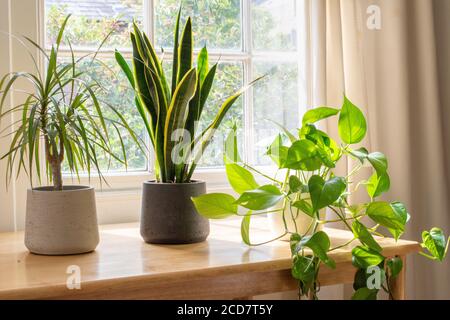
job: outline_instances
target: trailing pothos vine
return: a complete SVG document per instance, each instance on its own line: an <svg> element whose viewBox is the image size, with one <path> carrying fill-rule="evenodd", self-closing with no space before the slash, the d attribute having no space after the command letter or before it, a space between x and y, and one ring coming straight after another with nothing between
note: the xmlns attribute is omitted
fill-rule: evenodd
<svg viewBox="0 0 450 320"><path fill-rule="evenodd" d="M243 162L237 153L236 129L226 140L225 160L227 177L231 186L239 197L223 193L210 193L192 199L199 213L210 219L220 219L235 215L242 216L241 233L244 242L251 246L267 243L254 244L249 240L250 217L267 213L282 215L285 232L269 242L289 236L292 256L292 276L299 281L299 296L316 299L319 288L318 274L322 265L334 269L336 265L329 253L352 244L352 263L357 269L353 286L355 290L352 299L376 299L379 291L383 290L391 295L391 280L398 276L404 265L400 257L384 257L378 239L388 233L398 240L404 232L410 216L402 202L388 202L379 200L380 195L389 190L390 182L387 157L381 152L370 152L364 148L353 149L354 145L362 142L367 132L367 122L361 110L345 96L342 108L319 107L306 112L296 136L278 124L281 132L267 149L267 154L279 169L276 175L272 177ZM450 243L440 228L433 228L422 233L422 255L441 262L445 257ZM353 238L343 244L332 246L326 232L322 230L325 224L340 222L353 234ZM341 142L337 142L315 125L319 120L338 116L338 129ZM338 176L335 171L338 161L353 158L357 164L346 176ZM364 186L370 200L364 203L351 203L349 196ZM379 271L378 287L368 286L368 280L374 267ZM372 167L372 176L357 182L358 175L363 168ZM298 215L310 216L308 226L299 226L295 222ZM326 210L336 217L328 220L320 213ZM255 175L268 182L264 186L258 183ZM292 230L286 222L289 217L295 224Z"/></svg>

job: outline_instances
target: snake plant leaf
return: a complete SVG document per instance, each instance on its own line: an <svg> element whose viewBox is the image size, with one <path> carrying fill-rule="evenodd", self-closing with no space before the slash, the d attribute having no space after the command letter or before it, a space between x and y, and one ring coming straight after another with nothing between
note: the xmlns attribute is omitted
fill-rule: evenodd
<svg viewBox="0 0 450 320"><path fill-rule="evenodd" d="M234 191L240 194L250 190L257 189L259 186L251 172L235 163L227 163L226 166L226 172L228 180Z"/></svg>
<svg viewBox="0 0 450 320"><path fill-rule="evenodd" d="M186 121L186 125L185 129L189 131L191 137L195 137L195 130L196 122L200 119L201 107L201 93L203 84L209 68L208 53L205 46L200 52L198 56L197 63L197 84L196 91L194 96L189 103L189 108L188 117Z"/></svg>
<svg viewBox="0 0 450 320"><path fill-rule="evenodd" d="M184 129L184 127L188 111L188 103L195 93L195 90L197 82L197 78L196 69L192 67L180 82L175 92L167 114L164 131L164 149L166 173L167 177L173 176L175 168L174 167L174 163L172 157L172 151L177 141L172 141L172 135L176 129Z"/></svg>
<svg viewBox="0 0 450 320"><path fill-rule="evenodd" d="M209 70L209 61L208 52L206 46L204 46L201 50L198 56L197 61L198 76L200 84L203 84L205 80L207 74Z"/></svg>
<svg viewBox="0 0 450 320"><path fill-rule="evenodd" d="M264 210L272 207L276 205L279 201L283 199L283 195L278 188L272 185L265 185L255 189L246 191L236 200L236 204L240 205L248 209L253 210Z"/></svg>
<svg viewBox="0 0 450 320"><path fill-rule="evenodd" d="M235 203L235 199L231 195L223 193L212 193L208 194L204 194L197 197L192 198L194 205L199 214L209 219L223 219L233 215L237 215L238 211L238 207Z"/></svg>
<svg viewBox="0 0 450 320"><path fill-rule="evenodd" d="M341 137L342 141L348 144L354 144L358 143L362 141L366 134L367 128L366 120L361 110L357 107L345 96L343 106L341 110L339 118L338 125L339 136Z"/></svg>
<svg viewBox="0 0 450 320"><path fill-rule="evenodd" d="M312 124L327 118L338 114L340 110L338 109L327 107L323 106L325 107L318 107L307 111L303 117L302 122L303 125L308 124Z"/></svg>
<svg viewBox="0 0 450 320"><path fill-rule="evenodd" d="M147 85L147 80L145 75L146 69L141 56L140 56L135 36L132 32L130 36L133 48L133 57L132 61L134 72L134 82L136 86L135 91L136 91L136 95L139 100L141 105L148 111L151 119L153 131L155 131L156 127L157 119L157 115L156 108L151 97L152 95Z"/></svg>
<svg viewBox="0 0 450 320"><path fill-rule="evenodd" d="M212 87L215 77L218 65L217 62L208 72L205 77L204 81L202 82L200 96L200 102L199 111L197 117L199 120L201 115L212 88Z"/></svg>
<svg viewBox="0 0 450 320"><path fill-rule="evenodd" d="M177 77L179 70L179 58L178 54L179 50L179 33L181 14L181 5L180 7L177 15L176 24L175 22L174 41L173 57L172 84L172 96L175 92L176 88L178 84L178 77Z"/></svg>
<svg viewBox="0 0 450 320"><path fill-rule="evenodd" d="M179 84L183 78L184 78L185 74L191 70L193 65L193 47L192 24L190 16L187 20L183 30L179 49L178 50L179 69L177 75Z"/></svg>

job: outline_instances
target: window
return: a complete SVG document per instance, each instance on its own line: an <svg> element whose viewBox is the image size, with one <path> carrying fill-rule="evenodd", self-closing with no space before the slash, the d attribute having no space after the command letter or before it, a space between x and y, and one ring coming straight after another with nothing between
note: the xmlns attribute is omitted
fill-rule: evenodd
<svg viewBox="0 0 450 320"><path fill-rule="evenodd" d="M301 113L299 65L300 54L299 41L300 25L298 11L299 1L293 0L183 0L183 17L192 16L194 24L194 38L197 50L207 44L211 61L219 61L219 73L204 115L205 122L209 123L220 103L242 85L262 75L267 76L236 103L224 122L220 132L204 156L199 169L221 167L223 139L234 120L239 124L243 153L246 161L255 165L266 165L270 163L264 155L264 147L271 142L277 131L277 127L266 119L274 120L290 129L297 128ZM143 126L133 102L131 91L115 64L113 52L116 47L126 54L127 58L131 57L129 33L133 18L145 29L157 48L164 48L165 66L169 71L173 37L174 23L180 0L45 0L45 42L48 48L56 38L58 28L67 13L72 15L66 34L77 55L83 55L88 50L95 49L109 31L113 30L100 55L102 62L110 67L110 74L91 66L87 71L88 75L111 85L104 99L119 106L121 111L127 116L133 128L144 136ZM152 168L130 139L126 144L129 161L129 171L145 172ZM120 165L112 163L111 170L121 170ZM116 72L119 80L114 80ZM68 49L69 42L63 45Z"/></svg>

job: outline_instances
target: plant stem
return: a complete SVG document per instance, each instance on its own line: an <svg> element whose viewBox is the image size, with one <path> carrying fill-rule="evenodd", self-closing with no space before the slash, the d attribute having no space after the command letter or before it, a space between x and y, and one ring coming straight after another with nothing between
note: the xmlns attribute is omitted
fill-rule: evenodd
<svg viewBox="0 0 450 320"><path fill-rule="evenodd" d="M344 217L342 216L341 215L336 209L330 206L329 205L330 210L331 208L340 219L338 222L342 221L347 226L350 231L352 231L352 228L351 227L346 220L345 215Z"/></svg>
<svg viewBox="0 0 450 320"><path fill-rule="evenodd" d="M280 235L280 236L270 240L260 243L254 244L250 244L251 247L254 247L259 246L273 242L282 238L288 234L288 232L283 233L285 234Z"/></svg>
<svg viewBox="0 0 450 320"><path fill-rule="evenodd" d="M244 167L253 171L257 173L267 179L280 185L284 185L283 184L282 182L272 178L272 177L269 176L256 169L245 163L243 163L243 165Z"/></svg>
<svg viewBox="0 0 450 320"><path fill-rule="evenodd" d="M319 221L320 224L334 223L344 221L342 220L348 221L357 219L365 215L362 214L360 215L359 215L352 217L343 219L327 220Z"/></svg>
<svg viewBox="0 0 450 320"><path fill-rule="evenodd" d="M335 247L329 250L329 252L332 251L348 246L349 244L356 240L356 238L354 238L341 245Z"/></svg>

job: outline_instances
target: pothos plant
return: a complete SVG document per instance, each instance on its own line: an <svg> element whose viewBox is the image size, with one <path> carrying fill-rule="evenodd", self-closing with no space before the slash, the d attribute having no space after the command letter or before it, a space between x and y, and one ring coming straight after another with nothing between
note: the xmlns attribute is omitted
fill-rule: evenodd
<svg viewBox="0 0 450 320"><path fill-rule="evenodd" d="M376 299L379 290L367 288L368 268L378 266L381 271L381 288L390 293L390 281L398 275L403 266L400 257L384 257L376 236L385 236L381 233L386 229L397 241L404 232L410 217L404 204L400 202L385 202L377 198L389 189L390 183L387 158L380 152L370 152L364 148L355 149L351 146L359 143L364 139L367 129L366 120L361 110L345 97L342 108L319 107L306 112L297 136L280 126L282 131L268 148L266 153L273 161L282 174L284 179L278 179L278 175L271 177L242 162L237 154L236 139L233 134L227 138L225 159L227 177L234 191L239 194L238 198L222 193L210 193L192 199L199 213L208 218L219 219L237 215L243 217L241 228L242 239L248 246L261 245L250 243L249 230L251 217L268 212L282 215L285 228L285 232L273 241L289 235L293 263L292 268L292 276L299 281L299 295L317 298L319 287L317 276L322 263L329 268L335 268L335 263L328 253L358 241L352 252L352 263L358 269L354 281L354 299ZM424 250L421 254L433 260L442 261L446 255L449 243L441 229L434 228L422 233L422 246ZM329 222L341 222L354 236L346 243L333 247L327 234L321 227ZM341 143L336 142L326 133L318 129L316 122L334 116L338 116L338 126ZM336 164L345 157L353 158L358 164L351 172L344 176L340 176L335 173ZM364 185L370 201L363 203L351 203L348 196ZM298 214L310 216L310 225L306 227L294 225L294 230L289 229L287 223L288 214L295 223ZM372 169L373 173L367 180L355 181L357 173L368 164ZM328 209L337 219L327 220L318 213L324 209ZM261 186L253 174L262 175L269 183ZM273 210L274 206L282 202L282 208Z"/></svg>

